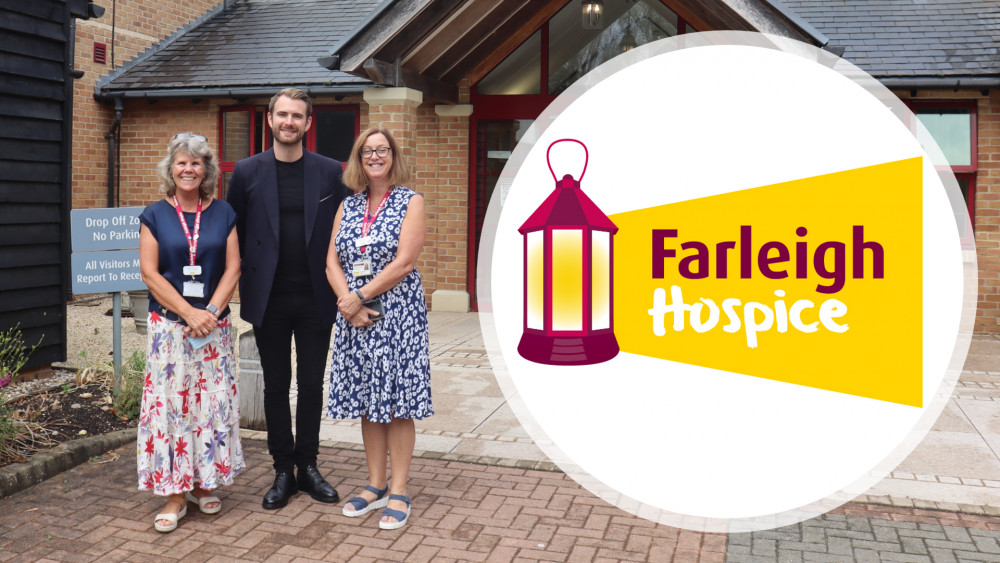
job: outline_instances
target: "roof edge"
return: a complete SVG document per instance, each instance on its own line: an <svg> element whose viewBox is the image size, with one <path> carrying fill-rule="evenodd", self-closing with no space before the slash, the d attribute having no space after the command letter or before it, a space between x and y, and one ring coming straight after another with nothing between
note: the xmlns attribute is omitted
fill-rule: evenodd
<svg viewBox="0 0 1000 563"><path fill-rule="evenodd" d="M340 41L331 48L327 57L321 57L317 62L329 70L340 70L339 65L340 59L337 53L362 33L395 4L399 1L397 0L385 0L377 6L361 21L349 32L342 37ZM330 66L323 64L322 59L328 59ZM333 56L337 56L336 60L329 60ZM336 68L331 68L335 62Z"/></svg>
<svg viewBox="0 0 1000 563"><path fill-rule="evenodd" d="M373 86L369 84L361 84L346 86L288 84L266 87L262 86L230 87L207 87L115 90L95 93L95 99L102 101L109 101L115 99L147 99L152 100L178 98L233 98L256 97L270 97L280 90L287 87L295 87L304 91L311 97L327 95L361 95L364 89Z"/></svg>
<svg viewBox="0 0 1000 563"><path fill-rule="evenodd" d="M813 37L818 43L821 48L829 44L829 38L815 27L800 16L796 12L779 0L761 0L771 6L779 13L807 34Z"/></svg>
<svg viewBox="0 0 1000 563"><path fill-rule="evenodd" d="M224 0L207 11L196 19L190 22L159 42L155 43L138 55L102 77L97 82L95 86L95 98L102 99L102 89L108 84L150 57L163 50L189 31L203 24L234 4L238 0Z"/></svg>

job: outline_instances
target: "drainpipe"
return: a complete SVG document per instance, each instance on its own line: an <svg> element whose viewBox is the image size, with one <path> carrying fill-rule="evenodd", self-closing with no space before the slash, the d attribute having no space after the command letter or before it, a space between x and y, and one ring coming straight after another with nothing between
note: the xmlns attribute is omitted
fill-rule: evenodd
<svg viewBox="0 0 1000 563"><path fill-rule="evenodd" d="M123 108L123 99L119 97L114 100L115 117L110 130L107 135L108 145L108 161L107 184L108 188L107 203L109 208L115 207L116 193L115 187L116 183L115 165L117 160L116 155L116 139L120 130Z"/></svg>

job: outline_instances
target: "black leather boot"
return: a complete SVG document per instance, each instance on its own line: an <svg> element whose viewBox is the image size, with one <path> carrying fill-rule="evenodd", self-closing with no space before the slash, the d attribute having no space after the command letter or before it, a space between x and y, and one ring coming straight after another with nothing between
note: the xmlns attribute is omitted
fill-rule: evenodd
<svg viewBox="0 0 1000 563"><path fill-rule="evenodd" d="M295 478L293 472L278 472L275 477L272 488L268 490L264 497L262 504L263 508L268 509L277 509L286 506L290 497L298 491Z"/></svg>
<svg viewBox="0 0 1000 563"><path fill-rule="evenodd" d="M299 468L298 475L298 485L299 489L310 494L312 498L318 501L326 503L335 503L339 501L339 495L333 486L327 483L314 464Z"/></svg>

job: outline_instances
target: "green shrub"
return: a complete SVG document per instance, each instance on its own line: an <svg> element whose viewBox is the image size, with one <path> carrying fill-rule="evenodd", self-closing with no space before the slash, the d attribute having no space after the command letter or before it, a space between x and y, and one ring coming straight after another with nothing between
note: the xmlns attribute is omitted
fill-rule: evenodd
<svg viewBox="0 0 1000 563"><path fill-rule="evenodd" d="M22 334L17 325L6 330L0 332L0 389L7 387L18 374L28 360L31 354L39 344L29 347L25 345Z"/></svg>
<svg viewBox="0 0 1000 563"><path fill-rule="evenodd" d="M25 426L11 418L11 410L7 403L6 388L18 374L27 362L31 354L41 342L29 347L24 344L22 332L15 326L0 332L0 460L19 460L20 457L15 448L19 441L20 436Z"/></svg>
<svg viewBox="0 0 1000 563"><path fill-rule="evenodd" d="M136 349L123 362L119 375L116 380L112 395L114 408L120 417L127 419L137 419L140 413L143 388L145 377L145 368L146 358L144 350Z"/></svg>

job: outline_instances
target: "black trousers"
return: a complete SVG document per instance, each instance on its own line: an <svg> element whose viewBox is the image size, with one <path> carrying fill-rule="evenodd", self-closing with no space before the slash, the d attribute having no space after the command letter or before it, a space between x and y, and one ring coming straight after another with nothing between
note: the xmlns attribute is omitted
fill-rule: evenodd
<svg viewBox="0 0 1000 563"><path fill-rule="evenodd" d="M291 472L293 468L316 464L319 441L319 432L323 403L322 388L326 362L330 344L332 326L324 323L312 292L272 292L261 326L254 326L254 330L264 379L264 406L268 435L268 445L276 472ZM291 343L294 336L297 358L296 380L297 384L296 431L293 437L289 393L291 378Z"/></svg>

